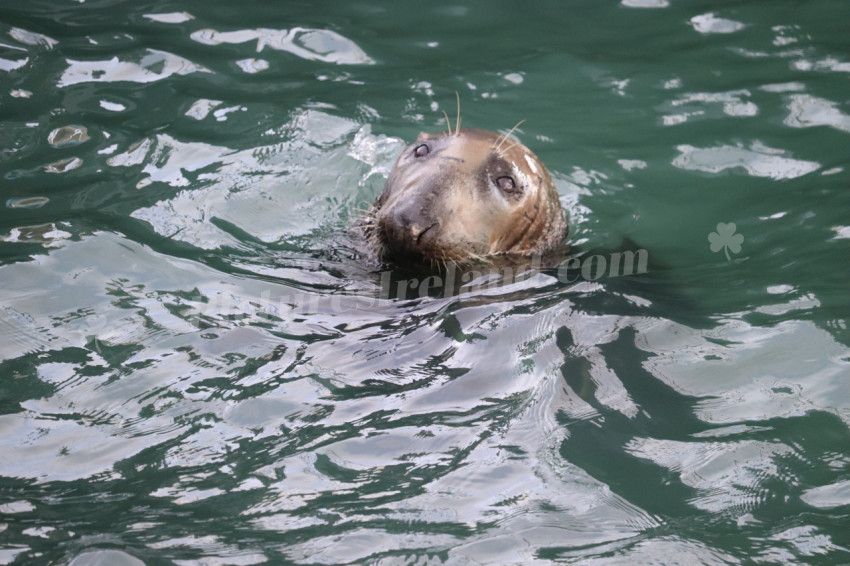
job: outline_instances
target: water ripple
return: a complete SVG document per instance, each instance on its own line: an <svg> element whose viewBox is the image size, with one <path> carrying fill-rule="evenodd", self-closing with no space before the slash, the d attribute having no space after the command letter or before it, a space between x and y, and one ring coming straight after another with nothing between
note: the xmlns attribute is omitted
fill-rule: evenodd
<svg viewBox="0 0 850 566"><path fill-rule="evenodd" d="M150 83L163 80L174 75L186 75L194 73L210 73L211 71L184 58L164 51L148 48L143 53L136 56L137 61L121 61L117 56L108 60L92 61L80 61L68 59L66 69L62 74L57 84L60 88L83 83L118 82Z"/></svg>
<svg viewBox="0 0 850 566"><path fill-rule="evenodd" d="M541 4L534 18L477 5L432 10L338 4L321 12L294 4L210 4L200 11L178 2L161 11L142 5L88 2L62 8L37 2L0 6L0 66L3 77L0 169L6 193L0 215L0 443L2 485L0 562L338 563L657 563L838 562L847 552L848 339L841 250L846 243L846 112L841 104L848 68L838 30L848 11L834 2L787 14L748 3L706 14L665 0L626 0L585 11L607 25L585 27L563 19L563 6ZM347 229L379 192L405 139L443 128L442 108L452 115L458 90L464 124L506 131L522 117L529 120L516 134L546 160L571 219L571 241L586 257L633 238L650 251L652 270L644 276L566 284L549 271L508 284L470 285L454 296L391 297ZM718 224L738 227L742 254L727 259L711 251L707 237Z"/></svg>
<svg viewBox="0 0 850 566"><path fill-rule="evenodd" d="M275 50L288 52L307 60L350 65L371 65L376 63L352 41L333 31L297 27L289 30L283 29L276 30L263 28L252 30L244 30L221 32L211 29L204 29L193 32L191 38L201 44L213 46L224 44L238 44L257 40L256 52L261 53L266 46Z"/></svg>

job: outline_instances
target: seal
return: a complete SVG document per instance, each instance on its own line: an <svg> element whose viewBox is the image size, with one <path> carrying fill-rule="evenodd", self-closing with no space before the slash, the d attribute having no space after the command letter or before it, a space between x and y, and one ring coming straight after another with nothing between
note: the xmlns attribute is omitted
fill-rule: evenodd
<svg viewBox="0 0 850 566"><path fill-rule="evenodd" d="M562 248L568 229L564 211L549 172L537 156L521 143L503 135L479 129L457 129L453 132L449 131L435 134L423 133L402 152L388 178L385 187L368 212L363 227L374 251L382 262L400 263L462 264L478 260L488 262L497 256L519 256L544 255Z"/></svg>

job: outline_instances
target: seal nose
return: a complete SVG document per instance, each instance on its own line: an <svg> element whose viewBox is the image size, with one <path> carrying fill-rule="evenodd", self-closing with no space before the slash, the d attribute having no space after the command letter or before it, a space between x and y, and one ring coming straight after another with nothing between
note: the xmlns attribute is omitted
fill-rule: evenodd
<svg viewBox="0 0 850 566"><path fill-rule="evenodd" d="M409 234L409 236L415 240L421 234L422 230L419 216L414 216L409 209L402 209L400 210L396 210L393 215L393 224L403 233Z"/></svg>
<svg viewBox="0 0 850 566"><path fill-rule="evenodd" d="M400 250L415 251L422 243L422 237L432 228L439 223L426 217L422 208L414 203L408 203L395 206L388 210L378 221L385 240L387 247Z"/></svg>

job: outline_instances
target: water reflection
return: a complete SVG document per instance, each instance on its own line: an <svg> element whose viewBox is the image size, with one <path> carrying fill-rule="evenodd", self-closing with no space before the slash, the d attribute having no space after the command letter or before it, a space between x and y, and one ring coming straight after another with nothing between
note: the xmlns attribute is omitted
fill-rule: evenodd
<svg viewBox="0 0 850 566"><path fill-rule="evenodd" d="M783 150L768 147L757 141L751 144L750 149L725 145L711 148L698 148L687 145L682 145L675 148L681 153L672 162L673 166L684 169L717 173L730 169L741 167L749 174L756 177L768 177L775 180L792 179L813 172L820 168L820 163L783 157Z"/></svg>
<svg viewBox="0 0 850 566"><path fill-rule="evenodd" d="M850 132L837 97L812 78L846 73L846 64L822 45L800 51L809 31L798 26L761 26L746 13L676 14L667 0L623 0L617 8L629 17L673 17L686 44L714 42L747 65L778 59L782 68L719 85L677 66L674 57L645 81L609 54L580 64L594 66L587 81L595 91L559 92L536 120L581 130L577 114L557 114L578 100L591 116L586 129L603 136L605 118L644 115L639 142L622 126L590 150L600 155L580 165L551 150L552 169L573 220L573 244L592 245L642 227L643 218L685 218L652 227L669 264L643 276L565 284L550 273L458 294L417 294L397 299L383 294L381 274L363 258L346 228L377 193L404 142L378 133L391 118L366 103L368 94L335 91L365 80L368 88L402 83L397 120L427 129L448 75L402 65L383 68L377 43L353 43L354 27L216 30L222 24L182 11L142 14L137 21L185 36L162 47L135 42L121 31L86 28L82 38L5 27L1 68L17 115L1 132L10 140L1 166L10 185L0 236L0 562L693 562L715 564L830 560L846 553L848 395L844 377L850 359L838 296L828 286L842 273L833 248L848 238L831 184L840 185L845 166L827 147L811 148L789 135ZM524 109L545 98L545 79L576 63L554 49L466 69L454 59L451 74L490 118L522 92ZM257 104L253 85L238 84L200 58L225 51L239 80L262 81L278 68L276 49L311 69L318 82L269 109ZM746 232L745 255L734 262L712 257L705 238L718 221L710 214L735 212ZM740 172L753 201L731 201L705 190L669 185L716 181L730 170ZM581 153L573 138L539 135L549 145ZM675 257L675 244L698 232L699 248ZM31 85L55 83L66 99L51 98ZM456 31L429 39L429 51L452 43ZM451 16L485 21L473 5ZM345 107L325 100L364 97ZM35 66L36 57L51 56L53 65Z"/></svg>
<svg viewBox="0 0 850 566"><path fill-rule="evenodd" d="M198 72L209 73L209 70L182 57L164 51L148 48L134 58L139 60L122 61L117 57L108 60L88 61L67 60L67 67L58 81L58 86L63 87L90 82L115 82L128 81L138 83L148 83L162 80L173 75L185 75Z"/></svg>
<svg viewBox="0 0 850 566"><path fill-rule="evenodd" d="M271 29L242 30L222 32L211 29L204 29L193 32L190 37L199 43L214 46L225 44L239 44L257 40L256 50L259 54L267 47L271 49L288 52L307 60L313 60L329 63L355 65L360 64L372 65L376 62L353 42L334 31L296 27L290 30L283 29L277 30Z"/></svg>
<svg viewBox="0 0 850 566"><path fill-rule="evenodd" d="M174 187L187 187L190 183L186 173L205 171L196 177L207 186L199 188L195 182L192 188L167 201L132 212L134 217L151 223L159 234L207 249L224 247L245 248L234 228L263 242L272 243L316 231L323 225L338 220L339 210L367 207L366 191L359 193L350 191L350 179L361 179L361 186L370 187L382 181L374 177L388 170L403 142L397 140L370 136L368 127L321 112L307 110L279 129L284 140L271 145L239 151L198 143L185 143L165 135L159 135L154 143L147 140L110 159L109 164L128 166L146 164L141 170L148 175L137 184L141 188L155 182L166 183ZM146 157L149 147L153 153Z"/></svg>
<svg viewBox="0 0 850 566"><path fill-rule="evenodd" d="M791 95L788 107L790 113L783 123L789 126L799 128L818 126L829 126L845 132L850 132L850 117L836 108L836 103L817 97L805 94L798 95Z"/></svg>

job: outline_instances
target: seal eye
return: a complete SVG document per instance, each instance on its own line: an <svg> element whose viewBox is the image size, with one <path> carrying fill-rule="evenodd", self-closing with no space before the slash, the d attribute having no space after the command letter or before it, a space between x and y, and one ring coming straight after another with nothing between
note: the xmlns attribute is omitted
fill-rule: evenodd
<svg viewBox="0 0 850 566"><path fill-rule="evenodd" d="M496 179L496 183L500 190L507 195L512 196L519 194L521 191L517 186L515 181L512 177L508 176L502 176Z"/></svg>
<svg viewBox="0 0 850 566"><path fill-rule="evenodd" d="M424 157L430 153L430 149L427 144L421 144L415 148L413 153L415 158L420 158Z"/></svg>

